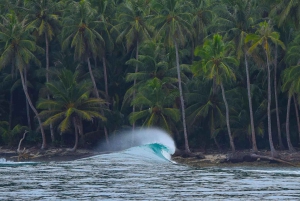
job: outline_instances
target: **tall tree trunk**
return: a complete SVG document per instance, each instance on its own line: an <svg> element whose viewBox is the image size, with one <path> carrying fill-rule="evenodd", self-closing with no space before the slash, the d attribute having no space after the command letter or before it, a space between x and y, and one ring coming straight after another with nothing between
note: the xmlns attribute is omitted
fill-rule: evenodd
<svg viewBox="0 0 300 201"><path fill-rule="evenodd" d="M75 136L75 140L74 147L70 150L73 151L75 152L77 150L78 144L78 127L77 122L75 117L73 117L73 121Z"/></svg>
<svg viewBox="0 0 300 201"><path fill-rule="evenodd" d="M105 88L106 100L108 97L108 82L107 71L106 62L105 53L102 57L103 69L104 76Z"/></svg>
<svg viewBox="0 0 300 201"><path fill-rule="evenodd" d="M9 130L13 129L12 128L13 111L13 91L14 90L10 89L10 98L9 113ZM13 59L12 64L11 71L12 81L14 81L14 61Z"/></svg>
<svg viewBox="0 0 300 201"><path fill-rule="evenodd" d="M288 147L290 152L295 152L295 150L291 142L289 128L289 124L290 124L289 120L290 114L290 108L292 95L291 97L289 94L287 107L286 122L286 135Z"/></svg>
<svg viewBox="0 0 300 201"><path fill-rule="evenodd" d="M267 72L268 88L268 92L267 97L268 95L267 102L268 102L267 106L267 110L268 126L268 133L270 148L272 157L274 157L278 156L278 155L274 147L272 138L271 121L271 72L269 63L269 59L267 51L265 49L265 52L267 60Z"/></svg>
<svg viewBox="0 0 300 201"><path fill-rule="evenodd" d="M178 83L180 95L181 108L182 116L183 125L184 133L185 147L185 151L188 153L190 153L190 150L188 141L188 137L186 125L185 114L185 107L184 103L183 92L181 82L181 72L179 63L179 59L178 48L176 40L174 39L175 50L176 54L176 64L178 80Z"/></svg>
<svg viewBox="0 0 300 201"><path fill-rule="evenodd" d="M91 59L87 58L88 67L90 75L93 85L94 89L94 93L99 100L100 98L96 84L92 70L90 62L90 60ZM108 144L109 144L108 132L106 126L104 126L104 131L107 145ZM101 112L102 114L104 113L102 112Z"/></svg>
<svg viewBox="0 0 300 201"><path fill-rule="evenodd" d="M136 46L136 59L138 62L139 50L139 42L137 39ZM135 73L139 72L138 71L138 64L136 64ZM133 99L135 99L136 93L134 89L133 95ZM135 122L133 122L133 131L135 128ZM135 111L135 107L133 104L133 114ZM136 79L134 79L134 87L136 84ZM132 136L134 139L134 134L133 132ZM132 140L133 143L133 139Z"/></svg>
<svg viewBox="0 0 300 201"><path fill-rule="evenodd" d="M26 99L26 107L27 121L28 126L30 130L32 130L31 123L30 113L29 106L27 98ZM27 70L25 66L24 71L24 78L26 87L28 90L27 83Z"/></svg>
<svg viewBox="0 0 300 201"><path fill-rule="evenodd" d="M278 103L277 85L277 50L278 48L276 44L275 51L275 60L274 65L275 63L274 68L274 91L276 111L277 128L279 144L281 150L285 149L284 148L284 146L282 142L280 122L279 114Z"/></svg>
<svg viewBox="0 0 300 201"><path fill-rule="evenodd" d="M229 109L225 94L225 90L224 89L223 84L222 82L220 86L221 86L223 100L225 105L226 113L226 121L228 133L230 142L230 147L231 145L232 152L235 152L235 147L233 138L231 132L230 124Z"/></svg>
<svg viewBox="0 0 300 201"><path fill-rule="evenodd" d="M46 58L46 81L48 84L49 80L49 42L47 33L45 31L45 42L46 46L45 50ZM55 138L53 125L54 124L50 123L50 131L52 143L55 141ZM47 99L50 100L50 96L51 95L47 94ZM50 111L50 108L49 109Z"/></svg>
<svg viewBox="0 0 300 201"><path fill-rule="evenodd" d="M22 70L20 68L19 70L21 79L23 88L26 98L27 99L29 104L31 108L35 114L39 124L42 135L42 140L43 140L41 149L45 149L47 146L45 134L41 119L40 119L39 115L30 98L28 93L27 86L26 86Z"/></svg>
<svg viewBox="0 0 300 201"><path fill-rule="evenodd" d="M9 130L13 129L12 128L13 110L14 106L13 108L13 92L14 91L10 90L10 102L9 109L10 107L9 116Z"/></svg>
<svg viewBox="0 0 300 201"><path fill-rule="evenodd" d="M250 118L251 128L252 144L252 148L254 152L258 152L256 141L255 129L253 115L252 101L251 92L250 78L249 74L249 70L247 57L247 53L245 51L245 56L244 54L245 60L246 74L247 82L247 86L248 100L249 106Z"/></svg>
<svg viewBox="0 0 300 201"><path fill-rule="evenodd" d="M299 143L300 141L300 124L299 113L298 108L297 97L296 99L295 95L293 95L294 104L296 116L297 122L298 131L299 139Z"/></svg>

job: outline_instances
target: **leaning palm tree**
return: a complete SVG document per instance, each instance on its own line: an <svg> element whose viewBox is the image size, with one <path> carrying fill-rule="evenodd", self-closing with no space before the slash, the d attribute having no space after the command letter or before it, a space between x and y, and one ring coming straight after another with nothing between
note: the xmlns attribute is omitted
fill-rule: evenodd
<svg viewBox="0 0 300 201"><path fill-rule="evenodd" d="M157 31L157 38L161 37L166 46L174 46L176 58L175 62L177 71L178 85L180 97L181 108L183 127L185 143L185 152L190 153L188 141L188 137L186 125L185 112L185 107L182 87L181 74L181 70L179 60L179 52L178 54L179 45L183 45L187 38L187 36L193 36L193 28L190 23L192 17L190 13L186 12L186 8L184 4L180 1L172 0L156 0L153 4L153 8L156 14L153 19L153 23L155 23L155 28Z"/></svg>
<svg viewBox="0 0 300 201"><path fill-rule="evenodd" d="M44 129L43 129L41 120L37 111L29 95L26 83L24 76L24 71L32 60L36 65L40 65L39 61L34 54L34 52L42 50L35 43L34 39L30 35L25 29L26 21L27 21L26 17L21 21L18 20L15 13L12 12L6 16L2 16L3 23L0 26L0 41L4 43L4 50L0 58L0 69L5 66L10 65L14 68L15 66L19 71L24 92L27 100L31 108L35 114L40 126L43 141L42 144L42 149L46 148L47 144L46 143L46 139Z"/></svg>
<svg viewBox="0 0 300 201"><path fill-rule="evenodd" d="M278 1L272 2L274 5L270 13L270 14L274 19L277 15L278 19L278 24L279 26L283 26L285 22L289 19L293 20L295 22L294 26L299 27L300 15L300 2L297 0L281 0L283 1Z"/></svg>
<svg viewBox="0 0 300 201"><path fill-rule="evenodd" d="M195 48L195 55L200 56L201 60L193 65L193 72L196 76L203 72L207 79L214 80L216 85L221 87L222 95L225 106L226 112L226 119L227 129L230 141L230 145L233 153L235 151L235 147L233 138L231 132L230 122L229 109L225 93L224 85L223 83L227 80L235 79L235 75L232 66L237 66L238 62L235 58L230 56L229 51L231 48L230 44L226 44L223 40L221 35L215 34L211 40L206 40L203 46Z"/></svg>
<svg viewBox="0 0 300 201"><path fill-rule="evenodd" d="M60 132L63 133L67 132L71 127L72 124L74 129L75 135L75 144L71 151L76 151L78 144L78 132L82 132L82 130L79 126L81 120L91 121L95 118L105 120L105 117L101 115L101 106L106 103L104 100L97 98L91 98L92 87L92 83L84 80L80 82L78 80L78 72L73 73L68 70L63 70L57 73L57 80L52 82L46 83L47 88L54 99L40 99L37 106L40 109L44 110L39 114L41 117L46 119L43 124L43 126L47 126L52 123L52 124L57 125ZM84 133L80 133L81 135Z"/></svg>
<svg viewBox="0 0 300 201"><path fill-rule="evenodd" d="M290 106L292 97L294 97L295 108L297 119L298 131L299 133L299 123L297 111L298 110L297 105L298 104L296 99L295 96L300 93L300 81L299 77L300 69L299 55L299 51L296 51L299 49L300 39L299 35L294 38L294 39L289 45L288 51L287 51L285 59L285 63L290 66L291 67L289 67L283 71L282 76L283 83L282 88L283 91L288 93L287 115L286 116L286 130L287 142L289 150L289 151L294 152L295 150L291 142L289 128L290 110Z"/></svg>
<svg viewBox="0 0 300 201"><path fill-rule="evenodd" d="M285 93L285 90L288 94L287 112L286 117L286 135L288 147L290 152L295 152L295 150L291 142L289 129L290 123L289 121L290 117L290 110L291 100L295 92L296 93L300 93L300 65L296 65L298 66L292 66L284 70L283 75L283 82L282 89Z"/></svg>
<svg viewBox="0 0 300 201"><path fill-rule="evenodd" d="M263 52L266 56L266 61L268 85L268 108L267 112L268 116L268 133L271 152L271 154L273 157L277 155L277 153L274 147L272 138L271 123L271 77L270 60L270 56L271 44L272 42L279 45L284 49L285 49L285 45L279 39L279 33L274 31L271 25L265 21L260 23L259 22L259 26L255 34L248 34L245 39L245 43L252 42L248 52L251 53L255 50L260 46L263 48Z"/></svg>

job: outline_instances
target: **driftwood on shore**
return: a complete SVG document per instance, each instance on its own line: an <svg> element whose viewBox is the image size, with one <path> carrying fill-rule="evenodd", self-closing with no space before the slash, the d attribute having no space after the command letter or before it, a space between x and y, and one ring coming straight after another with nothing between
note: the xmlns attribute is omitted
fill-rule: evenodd
<svg viewBox="0 0 300 201"><path fill-rule="evenodd" d="M296 167L296 165L294 165L294 164L284 160L268 156L264 156L255 154L250 154L251 157L256 159L261 158L259 159L264 159L272 161L274 161L285 164L290 165Z"/></svg>
<svg viewBox="0 0 300 201"><path fill-rule="evenodd" d="M234 153L228 154L227 158L224 162L240 163L241 162L253 162L261 159L264 160L268 160L271 162L276 162L292 166L297 166L291 162L290 162L286 160L282 160L282 159L269 156L268 156L264 154L260 154L248 152L238 152Z"/></svg>

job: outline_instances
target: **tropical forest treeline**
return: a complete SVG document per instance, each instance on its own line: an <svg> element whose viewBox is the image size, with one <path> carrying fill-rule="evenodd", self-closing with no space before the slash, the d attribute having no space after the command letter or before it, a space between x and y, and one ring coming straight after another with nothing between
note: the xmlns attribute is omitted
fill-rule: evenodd
<svg viewBox="0 0 300 201"><path fill-rule="evenodd" d="M107 143L116 136L118 130L153 126L162 128L170 133L175 139L177 146L188 152L192 149L218 148L235 150L240 149L270 149L273 157L278 149L296 150L300 145L299 95L300 91L300 2L291 0L82 0L0 0L0 136L0 145L15 146L25 131L29 131L26 140L26 144L39 145L43 148L62 145L73 146L74 151L78 146L93 147L101 140Z"/></svg>

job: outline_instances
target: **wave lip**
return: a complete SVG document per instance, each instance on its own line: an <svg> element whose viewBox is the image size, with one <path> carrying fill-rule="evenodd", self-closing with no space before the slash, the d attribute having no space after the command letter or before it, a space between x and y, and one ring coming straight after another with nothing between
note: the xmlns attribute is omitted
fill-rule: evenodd
<svg viewBox="0 0 300 201"><path fill-rule="evenodd" d="M145 144L127 149L122 152L120 152L121 155L124 154L127 156L127 159L131 158L135 160L146 161L144 160L153 162L156 161L163 161L174 162L171 160L171 156L172 150L171 150L166 146L160 143L148 143L150 144Z"/></svg>

